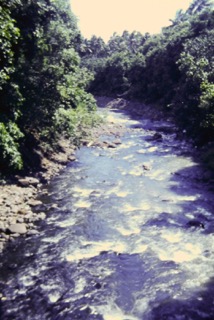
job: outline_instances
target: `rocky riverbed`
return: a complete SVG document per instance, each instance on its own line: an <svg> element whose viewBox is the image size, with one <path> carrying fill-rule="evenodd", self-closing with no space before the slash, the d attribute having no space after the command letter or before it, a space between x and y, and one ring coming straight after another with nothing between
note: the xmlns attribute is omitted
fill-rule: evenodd
<svg viewBox="0 0 214 320"><path fill-rule="evenodd" d="M120 320L191 319L213 319L214 310L213 297L213 257L214 253L213 242L213 191L209 173L199 163L196 149L184 139L178 139L178 130L172 122L158 118L152 120L142 109L135 114L131 113L136 105L121 99L109 100L105 98L100 100L108 110L102 108L97 111L103 115L108 123L96 128L75 153L76 160L68 165L46 185L39 187L35 178L40 181L47 179L39 174L27 179L17 177L17 182L26 188L36 188L34 197L26 203L34 214L46 213L46 217L43 222L26 227L27 232L38 232L34 236L26 237L27 233L7 246L0 260L0 317L5 320L17 319L54 320L74 319L103 320L116 319ZM17 222L9 226L6 232L12 241ZM26 232L23 226L21 231ZM27 186L30 179L31 185Z"/></svg>
<svg viewBox="0 0 214 320"><path fill-rule="evenodd" d="M20 236L31 236L38 233L36 223L41 220L45 219L44 206L41 201L36 199L41 195L47 193L45 186L49 184L51 178L59 174L60 172L69 162L76 161L75 153L77 148L71 144L69 140L62 139L59 143L60 148L60 152L52 154L51 158L43 157L42 160L41 172L40 170L32 175L24 176L16 176L12 182L7 181L5 184L0 185L0 252L2 252L8 241L13 241ZM110 121L105 121L97 127L92 129L88 135L88 138L82 141L82 144L90 147L109 148L115 148L121 143L120 138L127 129L122 125L108 119ZM110 108L116 105L120 106L121 99L117 100L113 100L108 98L101 98L98 102L102 107L106 106ZM50 209L58 204L53 203Z"/></svg>
<svg viewBox="0 0 214 320"><path fill-rule="evenodd" d="M4 185L0 185L0 252L2 252L5 246L8 241L13 241L20 236L31 236L38 233L36 223L40 220L45 219L47 210L39 199L38 201L37 198L48 192L46 186L54 176L58 175L60 172L69 162L76 161L75 153L77 149L69 140L62 139L59 143L59 152L53 154L49 157L43 157L42 160L41 170L31 175L25 176L16 176L13 182L8 182ZM88 137L81 141L82 145L90 147L94 147L103 149L116 148L121 144L120 138L129 130L137 130L136 125L132 128L128 128L124 125L115 121L115 119L105 115L105 111L101 111L104 121L98 126L90 130ZM163 117L161 111L145 106L137 102L133 102L119 98L115 99L106 97L98 97L97 102L99 108L125 110L135 115L136 119L145 115L151 119L156 120ZM171 124L162 129L162 131L172 131L178 137L179 133L176 127ZM205 170L203 176L199 176L200 180L208 180L212 179L210 172ZM161 133L157 132L150 138L160 142L162 138ZM51 208L58 205L53 203Z"/></svg>

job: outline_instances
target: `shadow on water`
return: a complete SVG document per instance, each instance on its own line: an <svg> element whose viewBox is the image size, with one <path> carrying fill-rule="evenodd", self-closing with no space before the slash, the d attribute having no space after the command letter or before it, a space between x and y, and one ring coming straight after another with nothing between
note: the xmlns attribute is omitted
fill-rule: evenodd
<svg viewBox="0 0 214 320"><path fill-rule="evenodd" d="M179 319L186 320L214 320L214 278L211 278L210 281L203 285L203 289L195 292L193 297L191 297L187 300L182 300L182 296L180 299L167 299L159 304L153 308L151 312L144 320L175 320Z"/></svg>
<svg viewBox="0 0 214 320"><path fill-rule="evenodd" d="M214 229L214 200L213 195L212 184L203 177L203 167L199 165L194 166L189 168L185 168L181 170L175 172L171 179L176 184L171 187L172 191L176 194L187 198L184 202L179 204L183 209L183 213L180 214L184 217L184 227L189 228L197 228L203 230L203 233L208 234L213 233ZM191 202L187 200L191 197Z"/></svg>
<svg viewBox="0 0 214 320"><path fill-rule="evenodd" d="M213 206L214 202L211 186L204 178L203 169L196 163L182 169L177 169L166 177L168 153L174 156L191 155L191 149L179 150L179 142L169 145L164 145L165 141L151 141L151 135L156 131L161 132L167 140L167 135L174 134L167 123L142 122L142 116L129 114L129 118L137 121L128 125L136 132L141 129L144 134L136 136L136 144L125 150L123 155L114 161L123 160L120 165L125 167L123 157L134 153L134 166L141 159L142 163L157 156L157 165L154 170L158 171L160 166L164 166L163 181L152 175L152 170L144 172L142 176L123 175L114 177L109 175L105 177L105 171L102 167L103 161L95 165L101 170L100 176L96 177L94 185L86 170L77 162L68 167L61 177L55 179L50 188L50 201L57 203L58 207L49 212L47 221L40 223L39 235L27 239L23 248L23 240L19 239L8 247L7 254L0 263L1 269L0 282L9 304L0 301L0 320L22 320L25 316L27 320L114 320L187 320L214 319L214 279L210 273L198 282L197 275L206 262L205 258L211 259L210 238L214 228ZM135 211L122 214L120 210L123 204L133 199L118 198L113 194L107 198L105 192L117 184L113 180L121 177L136 190L136 182L142 182L151 190L157 186L160 190L152 198L145 187L143 196L164 208L162 212L143 211L146 218L139 226L140 232L121 235L117 228L123 226L126 233L132 222L126 216L134 217ZM96 179L103 182L98 185L103 193L101 198L96 197L96 192L86 199L94 203L91 208L76 209L72 202L81 200L79 195L76 199L72 190L75 185L85 188L97 188ZM198 247L203 240L201 257L197 254L184 261L184 265L170 255L182 250L182 246ZM120 308L125 314L114 315L105 317L101 311L109 303ZM176 248L166 237L177 233L180 237ZM150 154L138 154L143 138L146 142L145 149L150 150ZM88 159L88 151L83 155L83 165L90 167L94 158ZM106 242L108 247L100 252L99 245ZM197 271L190 270L196 266L198 259L201 266ZM105 191L103 186L104 177L109 183ZM136 217L140 219L140 209L136 207ZM166 182L167 186L163 196L161 188ZM185 287L188 276L191 282L190 287ZM127 115L125 111L117 110L117 114ZM126 250L114 243L124 244ZM146 306L142 312L141 300ZM72 176L68 170L75 169ZM111 207L109 212L104 211L107 207ZM135 179L134 186L129 180ZM127 162L130 167L128 169L132 168L132 163ZM164 255L169 246L168 255ZM113 163L109 162L107 170ZM135 250L138 243L140 249ZM73 259L77 253L77 260ZM211 264L209 259L209 264L208 273ZM111 272L105 274L106 269ZM162 155L167 158L160 159ZM85 156L88 161L84 163ZM115 206L121 201L119 207ZM113 225L116 220L117 226ZM209 242L206 247L208 236ZM70 224L66 224L68 219Z"/></svg>
<svg viewBox="0 0 214 320"><path fill-rule="evenodd" d="M187 198L180 206L183 207L183 211L180 215L183 219L184 227L194 227L202 228L204 233L212 233L214 230L214 204L213 193L214 191L213 174L201 164L198 152L189 144L183 140L179 140L177 136L178 130L173 124L164 120L161 114L159 120L149 121L142 123L143 119L148 120L153 112L145 113L145 115L139 114L130 110L121 110L114 109L115 112L125 115L131 119L137 122L128 126L133 129L145 130L149 135L144 134L143 139L151 142L151 146L156 146L161 145L163 141L156 139L152 140L150 131L155 132L159 132L166 137L171 134L175 133L175 146L170 145L170 154L178 155L190 158L194 165L184 168L172 172L170 181L175 183L169 189L176 194ZM167 220L167 212L163 212L159 217L160 223ZM184 216L189 213L189 214L194 216L192 226L191 223L191 219ZM156 150L161 155L168 154L169 150L164 151ZM186 145L186 148L179 149L179 143ZM188 201L188 196L196 199ZM205 210L201 210L202 206ZM155 220L152 221L155 225Z"/></svg>

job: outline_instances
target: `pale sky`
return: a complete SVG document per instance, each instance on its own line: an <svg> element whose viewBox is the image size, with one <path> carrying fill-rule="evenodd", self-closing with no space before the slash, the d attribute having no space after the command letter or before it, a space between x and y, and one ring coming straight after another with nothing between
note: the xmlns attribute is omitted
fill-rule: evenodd
<svg viewBox="0 0 214 320"><path fill-rule="evenodd" d="M149 32L150 34L159 33L161 28L170 24L169 19L174 19L177 10L181 9L186 10L192 2L192 0L70 0L72 11L78 19L78 24L83 36L89 39L92 35L101 36L106 42L114 32L116 32L121 35L124 30L131 31L138 31L144 34L144 33Z"/></svg>

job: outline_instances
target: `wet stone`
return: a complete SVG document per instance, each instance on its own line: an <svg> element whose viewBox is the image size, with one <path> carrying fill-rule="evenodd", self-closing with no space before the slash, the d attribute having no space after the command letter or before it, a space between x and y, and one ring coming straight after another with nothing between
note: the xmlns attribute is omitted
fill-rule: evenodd
<svg viewBox="0 0 214 320"><path fill-rule="evenodd" d="M10 235L10 239L12 237L13 238L17 238L21 235L18 233L12 233L14 234Z"/></svg>
<svg viewBox="0 0 214 320"><path fill-rule="evenodd" d="M11 224L7 229L8 232L14 234L18 233L19 234L25 234L27 231L26 225L24 223L20 224L22 223L14 223L16 224Z"/></svg>
<svg viewBox="0 0 214 320"><path fill-rule="evenodd" d="M101 289L102 287L103 286L99 283L96 283L95 286L96 289Z"/></svg>
<svg viewBox="0 0 214 320"><path fill-rule="evenodd" d="M161 136L163 135L157 132L151 137L151 140L158 141L162 141L163 137Z"/></svg>
<svg viewBox="0 0 214 320"><path fill-rule="evenodd" d="M40 182L37 178L29 177L25 177L27 178L19 179L18 181L21 186L26 187L33 186L37 186Z"/></svg>
<svg viewBox="0 0 214 320"><path fill-rule="evenodd" d="M70 155L68 158L68 160L72 162L76 160L76 157L74 155Z"/></svg>
<svg viewBox="0 0 214 320"><path fill-rule="evenodd" d="M27 226L26 239L21 240L8 247L16 249L9 254L10 259L5 265L5 269L12 263L18 263L18 268L13 272L15 276L7 278L0 272L6 287L1 291L8 299L4 306L3 317L13 319L40 319L47 318L79 320L128 319L160 319L212 318L213 312L211 299L205 304L209 313L201 313L201 318L195 313L186 315L189 304L195 309L195 297L204 297L207 285L211 287L210 272L213 265L212 236L207 230L212 222L213 199L209 201L209 194L203 194L203 185L197 184L195 188L188 178L193 163L171 154L172 150L162 158L160 152L151 152L151 148L157 148L157 142L147 142L147 134L143 142L142 131L131 136L124 137L124 147L118 152L82 148L78 154L79 163L62 172L62 176L52 181L49 190L50 196L44 199L47 209L39 208L38 212L31 216L32 221L39 216L40 212L45 211L56 203L58 197L60 208L52 211L46 223L42 223L37 231L31 222ZM186 179L165 176L165 172L181 171L187 164ZM188 223L196 219L200 224L205 221L206 232ZM169 313L164 307L168 302L174 304ZM180 313L180 303L188 303ZM153 173L149 173L144 165L151 166ZM209 289L208 295L213 299L213 290ZM143 150L141 157L137 152L138 147ZM102 152L103 158L96 156ZM10 238L14 239L14 234L10 234ZM26 240L26 248L22 246ZM74 204L79 201L79 207ZM208 206L210 212L205 212ZM20 217L26 220L26 215ZM17 222L23 222L16 217ZM152 131L149 136L156 133ZM130 139L136 139L135 143ZM124 161L125 157L130 161Z"/></svg>
<svg viewBox="0 0 214 320"><path fill-rule="evenodd" d="M46 218L46 214L43 212L39 212L41 213L37 214L37 218L43 220Z"/></svg>
<svg viewBox="0 0 214 320"><path fill-rule="evenodd" d="M21 208L23 209L19 209L17 212L17 214L24 215L26 215L27 214L29 210L25 208Z"/></svg>
<svg viewBox="0 0 214 320"><path fill-rule="evenodd" d="M15 270L17 268L17 264L13 263L13 264L8 265L8 269L13 270Z"/></svg>
<svg viewBox="0 0 214 320"><path fill-rule="evenodd" d="M122 144L122 141L119 139L117 139L112 142L112 143L116 145L118 145Z"/></svg>
<svg viewBox="0 0 214 320"><path fill-rule="evenodd" d="M107 147L110 148L116 148L117 147L116 144L112 143L108 143Z"/></svg>
<svg viewBox="0 0 214 320"><path fill-rule="evenodd" d="M42 201L38 200L32 200L27 203L32 207L34 207L39 206L43 204Z"/></svg>
<svg viewBox="0 0 214 320"><path fill-rule="evenodd" d="M17 218L16 221L18 223L24 223L24 218Z"/></svg>
<svg viewBox="0 0 214 320"><path fill-rule="evenodd" d="M189 221L186 225L188 228L199 228L204 229L205 227L204 223L201 222L197 220L193 220Z"/></svg>
<svg viewBox="0 0 214 320"><path fill-rule="evenodd" d="M1 235L3 239L8 240L9 240L10 236L4 233L1 234Z"/></svg>
<svg viewBox="0 0 214 320"><path fill-rule="evenodd" d="M29 236L31 236L39 234L39 231L34 229L30 230L29 230L27 234Z"/></svg>
<svg viewBox="0 0 214 320"><path fill-rule="evenodd" d="M145 165L142 166L145 171L147 171L151 170L151 167L147 165L143 164Z"/></svg>
<svg viewBox="0 0 214 320"><path fill-rule="evenodd" d="M58 208L58 204L52 204L50 207L50 209L54 209Z"/></svg>
<svg viewBox="0 0 214 320"><path fill-rule="evenodd" d="M6 230L5 224L2 222L0 222L0 231L1 231L5 232Z"/></svg>

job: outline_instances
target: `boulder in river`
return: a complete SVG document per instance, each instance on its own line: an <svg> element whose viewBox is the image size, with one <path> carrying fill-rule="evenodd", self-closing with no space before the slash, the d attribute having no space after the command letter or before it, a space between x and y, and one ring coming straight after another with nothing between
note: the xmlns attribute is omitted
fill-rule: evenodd
<svg viewBox="0 0 214 320"><path fill-rule="evenodd" d="M31 229L33 230L29 230L27 234L29 236L38 235L39 233L39 231L35 229Z"/></svg>
<svg viewBox="0 0 214 320"><path fill-rule="evenodd" d="M69 157L68 155L68 160L72 162L75 161L76 161L76 157L74 155L70 155Z"/></svg>
<svg viewBox="0 0 214 320"><path fill-rule="evenodd" d="M204 229L205 227L203 223L197 220L193 220L189 221L186 225L188 228L192 228L190 227L196 228L200 228Z"/></svg>
<svg viewBox="0 0 214 320"><path fill-rule="evenodd" d="M18 183L23 187L36 186L41 182L36 178L32 177L24 177L26 178L22 178L18 179Z"/></svg>
<svg viewBox="0 0 214 320"><path fill-rule="evenodd" d="M28 203L31 207L35 207L43 204L42 201L38 200L33 200L33 199L28 202Z"/></svg>
<svg viewBox="0 0 214 320"><path fill-rule="evenodd" d="M7 229L8 232L14 234L25 234L27 233L27 229L25 224L23 223L13 223L15 224L11 224Z"/></svg>
<svg viewBox="0 0 214 320"><path fill-rule="evenodd" d="M2 222L0 222L0 231L5 232L6 230L5 224Z"/></svg>
<svg viewBox="0 0 214 320"><path fill-rule="evenodd" d="M158 141L162 141L163 137L161 136L163 135L157 132L151 137L151 140Z"/></svg>
<svg viewBox="0 0 214 320"><path fill-rule="evenodd" d="M145 164L142 165L142 166L145 171L150 171L151 169L151 167L149 165Z"/></svg>
<svg viewBox="0 0 214 320"><path fill-rule="evenodd" d="M119 145L123 143L122 142L120 139L116 139L111 142L115 145Z"/></svg>

